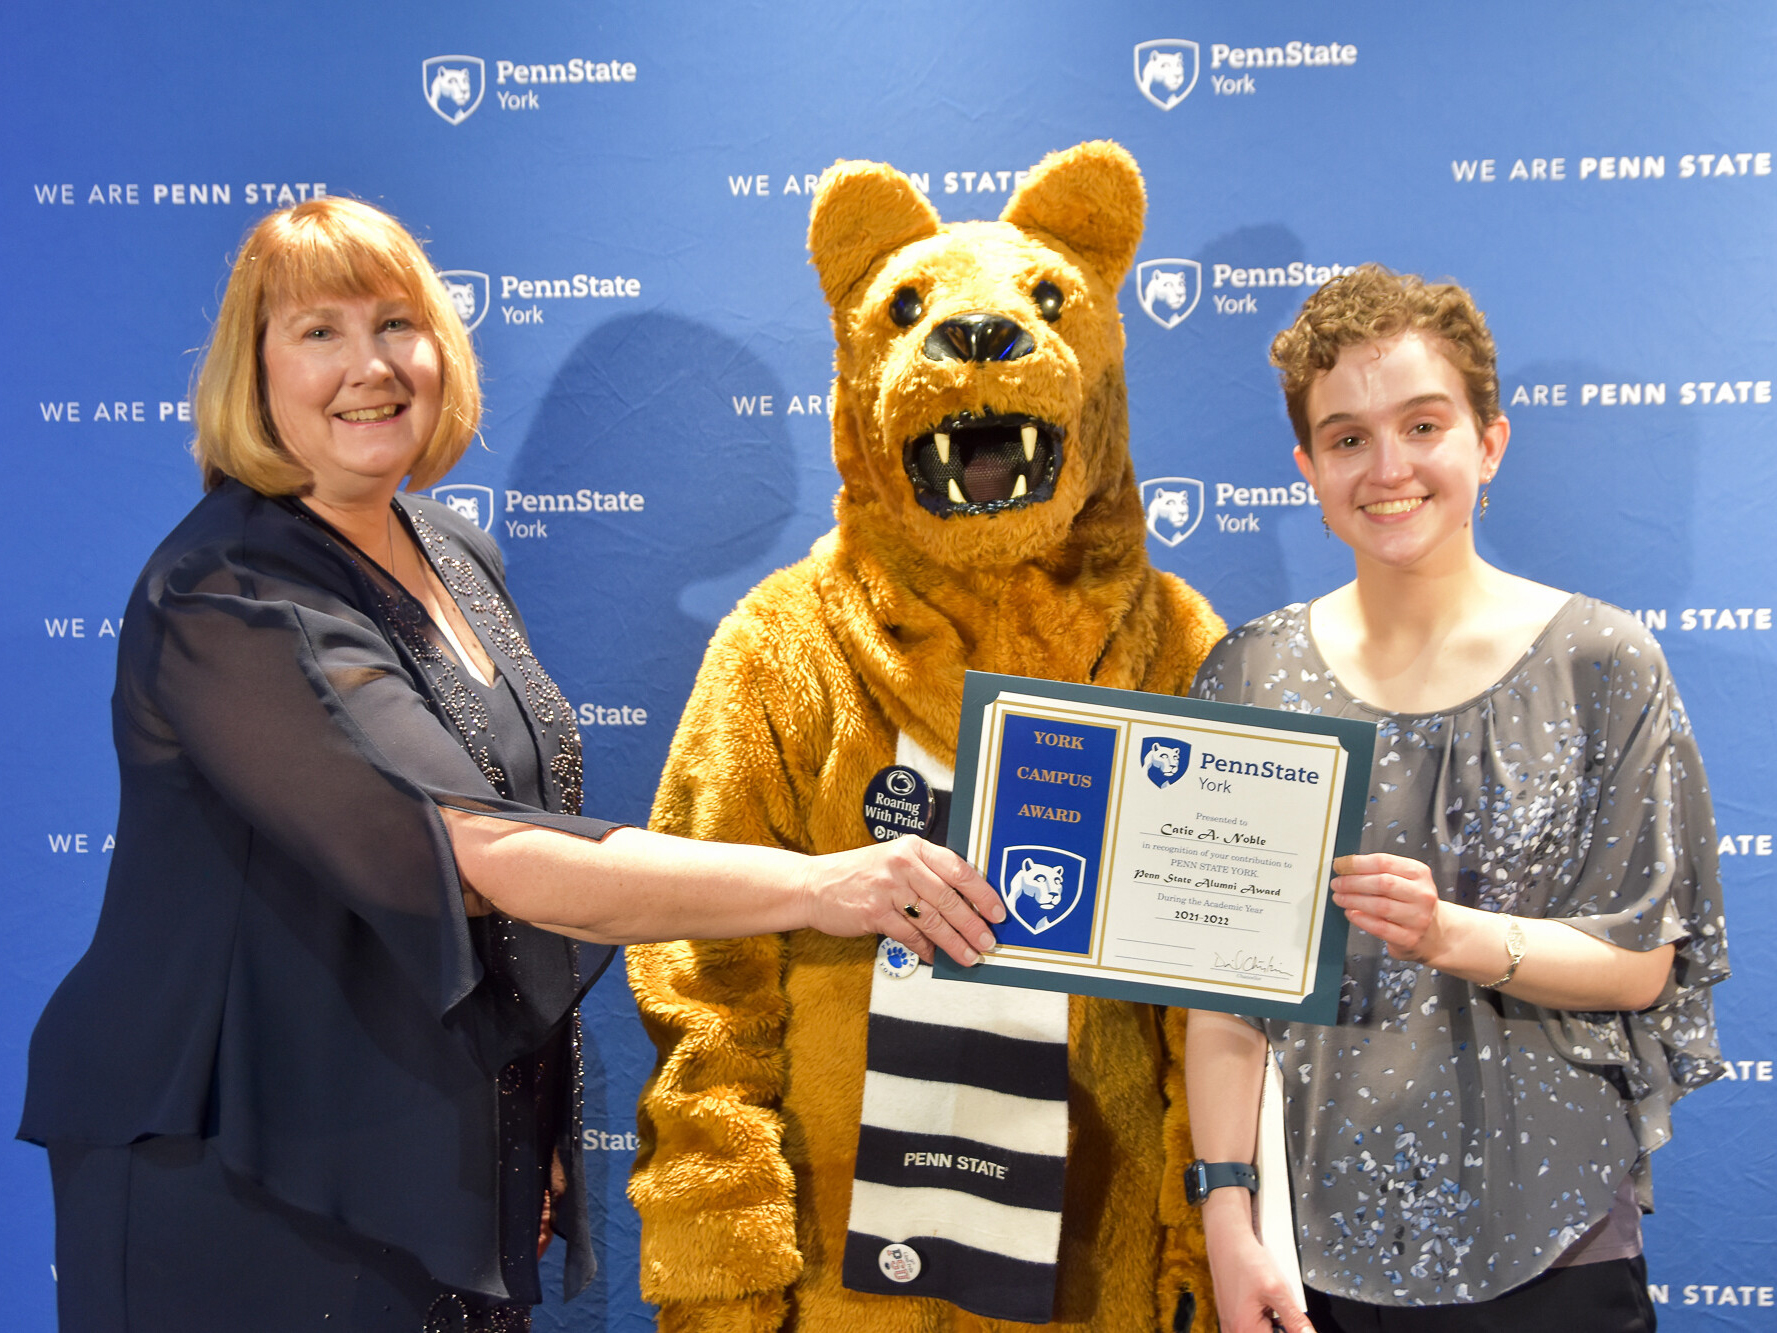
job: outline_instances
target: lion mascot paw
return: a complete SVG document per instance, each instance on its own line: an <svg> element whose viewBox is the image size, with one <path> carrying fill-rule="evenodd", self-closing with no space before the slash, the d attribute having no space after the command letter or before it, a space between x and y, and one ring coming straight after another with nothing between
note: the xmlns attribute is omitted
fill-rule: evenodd
<svg viewBox="0 0 1777 1333"><path fill-rule="evenodd" d="M716 630L670 750L651 825L668 833L829 853L870 841L862 806L873 774L901 761L948 789L966 669L1181 694L1224 627L1200 594L1150 565L1128 434L1118 290L1140 242L1146 196L1135 162L1116 144L1095 141L1046 158L1014 193L998 221L945 224L907 178L881 163L839 162L823 175L812 204L809 245L838 339L831 433L838 472L837 524L802 561L763 580ZM1101 1333L1215 1328L1200 1222L1183 1200L1183 1170L1192 1157L1183 1094L1184 1011L1092 998L1057 999L1057 1050L1066 1038L1058 1111L1053 1303L1029 1322L985 1315L928 1296L849 1289L842 1273L859 1148L876 942L800 932L734 941L687 941L629 949L630 980L661 1060L639 1104L643 1144L629 1189L642 1218L641 1284L666 1330L915 1333L1045 1327Z"/></svg>

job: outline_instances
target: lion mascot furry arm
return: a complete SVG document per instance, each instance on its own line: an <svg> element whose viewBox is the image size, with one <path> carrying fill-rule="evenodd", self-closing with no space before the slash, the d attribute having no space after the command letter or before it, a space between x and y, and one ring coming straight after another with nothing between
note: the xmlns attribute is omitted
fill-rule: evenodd
<svg viewBox="0 0 1777 1333"><path fill-rule="evenodd" d="M832 447L842 482L835 526L801 562L762 581L718 627L670 751L651 824L665 832L831 853L869 842L862 801L872 775L911 751L940 769L952 764L967 668L1180 694L1224 627L1200 595L1147 561L1143 515L1129 452L1117 291L1139 244L1146 195L1133 160L1117 145L1098 141L1048 157L1015 192L998 221L946 225L907 178L880 163L840 162L823 175L812 206L809 244L837 335ZM840 1280L857 1142L875 942L800 932L728 942L687 941L629 949L630 979L661 1060L640 1101L642 1145L630 1190L643 1221L641 1282L665 1330L915 1333L1029 1328L925 1297L852 1292ZM1183 1011L1077 996L1068 1001L1067 1159L1053 1330L1128 1332L1215 1327L1199 1221L1183 1202L1183 1168L1192 1158L1182 1087Z"/></svg>

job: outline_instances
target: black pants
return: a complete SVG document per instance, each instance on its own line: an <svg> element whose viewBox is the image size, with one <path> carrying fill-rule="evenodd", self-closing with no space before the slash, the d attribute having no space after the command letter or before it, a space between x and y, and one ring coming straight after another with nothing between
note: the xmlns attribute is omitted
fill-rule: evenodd
<svg viewBox="0 0 1777 1333"><path fill-rule="evenodd" d="M1411 1307L1378 1306L1307 1290L1307 1311L1317 1333L1652 1333L1656 1326L1654 1310L1647 1290L1645 1259L1637 1257L1549 1270L1524 1285L1495 1298L1470 1304Z"/></svg>
<svg viewBox="0 0 1777 1333"><path fill-rule="evenodd" d="M61 1333L246 1333L328 1330L340 1333L515 1333L529 1328L529 1309L445 1289L409 1254L353 1234L337 1222L295 1209L226 1169L206 1142L193 1138L163 1136L120 1148L51 1143L50 1158L56 1202L57 1298Z"/></svg>
<svg viewBox="0 0 1777 1333"><path fill-rule="evenodd" d="M1647 1260L1639 1256L1551 1270L1490 1301L1476 1301L1471 1305L1371 1305L1308 1289L1308 1317L1318 1333L1654 1333L1654 1305L1647 1295Z"/></svg>

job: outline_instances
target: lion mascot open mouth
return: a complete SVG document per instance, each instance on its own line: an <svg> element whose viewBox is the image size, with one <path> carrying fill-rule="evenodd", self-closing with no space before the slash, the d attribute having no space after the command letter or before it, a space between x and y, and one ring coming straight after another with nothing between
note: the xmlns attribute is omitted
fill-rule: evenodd
<svg viewBox="0 0 1777 1333"><path fill-rule="evenodd" d="M832 311L838 346L834 415L835 457L846 485L840 501L878 510L863 521L953 569L1016 564L1056 553L1086 506L1121 500L1117 485L1130 470L1122 364L1123 336L1115 295L1139 242L1144 195L1132 162L1112 145L1092 145L1049 159L1011 199L1001 221L941 225L931 205L904 176L876 163L840 163L824 176L813 207L809 246Z"/></svg>
<svg viewBox="0 0 1777 1333"><path fill-rule="evenodd" d="M835 526L802 561L763 580L718 627L674 738L651 825L671 833L832 853L870 841L862 805L872 776L899 762L948 790L966 669L1182 694L1224 626L1197 592L1150 565L1129 445L1117 293L1140 240L1146 196L1135 163L1118 145L1097 141L1047 157L1014 193L998 221L946 224L905 176L882 164L842 161L824 173L813 202L808 243L837 335L832 448L841 479ZM1015 1321L920 1292L942 1263L928 1255L925 1278L896 1269L893 1289L859 1288L847 1256L867 1066L880 1055L870 1037L878 942L799 932L733 941L687 941L629 949L630 980L661 1060L641 1099L642 1147L630 1189L643 1221L641 1283L665 1330L799 1330L803 1333L930 1333L1046 1327L1104 1333L1215 1327L1200 1225L1182 1190L1192 1153L1183 1097L1184 1012L1096 998L1057 999L1060 1140L1055 1206L1060 1226L1038 1313ZM960 1010L1006 987L954 986Z"/></svg>

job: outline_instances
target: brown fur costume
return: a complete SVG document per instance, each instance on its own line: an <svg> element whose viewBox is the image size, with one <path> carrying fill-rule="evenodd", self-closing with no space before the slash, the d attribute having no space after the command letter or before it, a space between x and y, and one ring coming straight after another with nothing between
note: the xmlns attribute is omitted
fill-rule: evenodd
<svg viewBox="0 0 1777 1333"><path fill-rule="evenodd" d="M825 172L813 203L809 242L838 338L832 436L839 473L838 524L803 561L764 580L717 629L673 743L652 825L669 833L830 853L869 842L861 807L868 779L895 760L898 730L947 763L953 759L965 668L1178 694L1224 627L1200 595L1147 562L1143 516L1129 452L1117 289L1137 250L1146 198L1134 161L1117 145L1098 141L1046 158L1010 200L1000 221L946 225L905 177L880 163L842 162ZM839 1285L860 1113L874 939L837 939L806 931L726 942L684 942L630 949L630 979L662 1060L640 1103L643 1145L630 1190L643 1219L641 1283L665 1330L927 1333L1033 1327L979 1318L938 1300L853 1293ZM1054 1329L1118 1333L1171 1329L1181 1287L1196 1293L1198 1330L1215 1328L1199 1218L1183 1201L1182 1169L1192 1159L1182 1089L1183 1010L1076 997L1070 1001L1070 1137ZM962 442L970 424L995 417L1044 422L1043 448L1060 442L1056 467L1042 453L1021 470L1039 483L1012 500L1010 474ZM934 358L926 340L943 320L985 312L1003 314L1030 335L1035 348L1013 359ZM930 482L921 505L916 458L946 424L968 493ZM905 288L924 309L904 328L890 309ZM1063 298L1052 322L1033 294L1047 281Z"/></svg>

